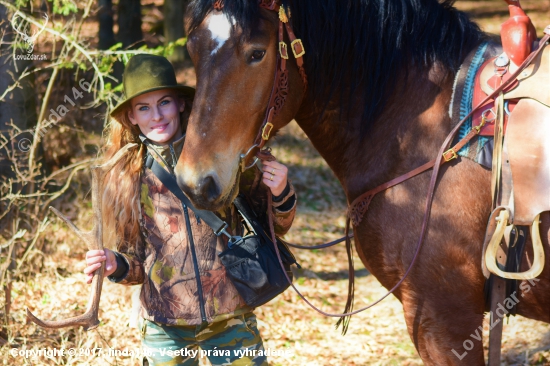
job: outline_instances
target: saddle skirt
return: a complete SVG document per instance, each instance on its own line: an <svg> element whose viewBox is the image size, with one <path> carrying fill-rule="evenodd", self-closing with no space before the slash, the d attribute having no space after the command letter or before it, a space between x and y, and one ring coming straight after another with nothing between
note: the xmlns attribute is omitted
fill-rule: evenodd
<svg viewBox="0 0 550 366"><path fill-rule="evenodd" d="M533 61L517 78L518 82L513 84L506 91L504 95L506 100L511 100L525 98L533 99L550 108L550 49L547 45L543 45L544 49ZM483 66L479 76L479 86L476 90L480 89L485 96L491 94L497 85L494 84L495 78L495 71L494 60L490 60ZM509 74L515 71L512 67Z"/></svg>
<svg viewBox="0 0 550 366"><path fill-rule="evenodd" d="M504 93L505 112L504 121L504 143L511 172L512 185L510 203L502 202L513 209L513 223L517 225L531 225L535 217L542 212L550 209L550 145L546 142L550 132L550 47L542 44L543 49L530 66L525 69ZM506 76L512 74L514 64L510 63L511 70L507 70L503 75L496 63L496 57L485 62L477 76L474 91L473 103L477 103L495 90ZM491 120L481 129L480 134L491 137L494 133L495 119L494 102L490 102L474 115L472 126L479 126L483 115Z"/></svg>

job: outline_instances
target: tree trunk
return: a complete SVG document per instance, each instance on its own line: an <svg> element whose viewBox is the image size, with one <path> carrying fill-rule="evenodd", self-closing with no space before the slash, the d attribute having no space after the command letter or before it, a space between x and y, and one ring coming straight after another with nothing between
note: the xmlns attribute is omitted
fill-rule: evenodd
<svg viewBox="0 0 550 366"><path fill-rule="evenodd" d="M117 40L122 43L124 48L130 47L131 48L136 48L136 43L142 40L141 19L141 9L140 0L119 0L118 7L118 28Z"/></svg>
<svg viewBox="0 0 550 366"><path fill-rule="evenodd" d="M37 118L34 84L34 73L20 80L20 86L9 92L0 102L0 134L9 139L8 130L13 132L14 128L9 126L11 122L22 130L31 128L36 124ZM14 32L9 21L0 22L0 34L4 35L3 40L0 44L0 87L0 96L15 82L27 67L32 67L33 60L14 60L11 43L15 40ZM34 137L30 134L22 134L15 140L3 148L12 150L12 146L16 149L19 156L18 163L24 164L29 155L26 149ZM11 168L13 162L7 160L8 150L0 151L0 184L5 178L14 176ZM4 6L0 5L0 19L11 19L11 15ZM19 49L15 51L15 55L27 55L26 49ZM40 148L37 152L37 160L41 157ZM35 48L34 53L38 52Z"/></svg>
<svg viewBox="0 0 550 366"><path fill-rule="evenodd" d="M8 189L15 193L27 193L29 185L23 186L19 178L14 174L14 165L21 171L28 171L30 149L34 136L30 133L21 134L12 139L10 133L15 133L17 129L10 125L15 125L18 129L23 130L34 127L37 121L35 83L34 72L20 80L23 69L32 68L33 60L15 60L13 55L28 55L26 49L19 48L13 52L11 43L16 39L10 21L12 15L5 6L0 5L0 34L3 38L0 44L0 95L3 95L18 79L20 85L6 94L0 101L0 134L10 142L0 150L0 184L4 193ZM7 212L8 202L4 200L0 202L0 212L3 214L7 213L0 221L0 235L7 237L13 237L20 227L19 209L18 205L12 205L11 209ZM6 276L5 271L9 271L15 268L16 243L12 243L9 249L3 249L0 256L6 256L6 250L11 250L10 260L0 267L0 285ZM41 160L43 153L42 147L40 143L35 153L35 161ZM35 47L34 54L38 52Z"/></svg>
<svg viewBox="0 0 550 366"><path fill-rule="evenodd" d="M164 29L165 45L171 42L173 42L185 36L183 19L184 17L184 12L188 2L188 0L165 0L163 9L164 17ZM176 46L172 55L168 56L168 59L173 62L178 62L182 61L187 57L186 52L186 48L181 46Z"/></svg>
<svg viewBox="0 0 550 366"><path fill-rule="evenodd" d="M105 50L109 48L115 44L115 38L113 28L114 24L113 17L112 0L98 0L99 9L98 14L99 30L98 34L99 38L99 49Z"/></svg>

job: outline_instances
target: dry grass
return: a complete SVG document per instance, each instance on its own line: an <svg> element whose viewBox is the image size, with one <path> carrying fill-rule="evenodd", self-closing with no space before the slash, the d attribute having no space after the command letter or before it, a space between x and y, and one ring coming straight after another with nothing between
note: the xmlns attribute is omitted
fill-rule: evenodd
<svg viewBox="0 0 550 366"><path fill-rule="evenodd" d="M25 322L25 307L29 307L40 317L45 319L60 318L77 315L84 311L89 291L83 276L85 246L58 221L54 221L44 233L46 244L41 255L38 251L29 263L37 263L37 267L29 268L29 273L13 283L9 343L0 347L0 365L137 365L137 357L107 355L107 348L135 350L139 345L138 330L129 327L131 298L133 289L105 282L100 308L101 325L95 330L86 333L81 329L68 329L47 331ZM277 350L290 350L291 356L275 356L270 358L272 365L418 365L422 364L408 335L400 303L392 296L372 309L353 317L347 336L342 336L334 327L335 319L320 316L304 304L291 289L256 311L266 348ZM274 154L289 167L291 177L298 191L300 204L295 224L287 236L288 241L309 244L335 239L343 234L345 198L338 182L304 135L294 123L276 137ZM341 246L321 251L295 251L299 262L306 270L297 273L296 283L299 289L324 310L334 312L342 311L347 289L345 249ZM504 326L503 349L503 365L550 365L550 325L517 317ZM472 12L475 18L483 20L483 29L495 33L506 12L501 0L489 1L458 1L457 6ZM386 290L356 261L358 275L356 279L356 308L379 298ZM77 357L14 357L9 354L12 348L35 350L46 348L60 348L81 350L103 348L103 355L99 357L84 354ZM89 199L77 195L73 202L66 200L63 205L81 227L89 227L90 210ZM550 22L550 0L523 0L535 22L540 29ZM180 72L179 79L194 85L194 73L187 67ZM485 349L488 331L485 323Z"/></svg>

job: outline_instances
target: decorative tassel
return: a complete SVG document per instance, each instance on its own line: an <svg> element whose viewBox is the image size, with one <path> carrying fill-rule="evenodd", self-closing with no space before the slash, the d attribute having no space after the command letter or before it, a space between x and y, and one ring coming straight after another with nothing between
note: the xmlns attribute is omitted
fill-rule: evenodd
<svg viewBox="0 0 550 366"><path fill-rule="evenodd" d="M346 239L346 248L348 259L348 268L349 273L348 284L348 294L347 301L345 306L344 313L350 312L353 310L354 296L354 267L352 245L351 240L349 236L350 224L350 220L349 215L346 221L345 235ZM346 316L340 318L336 324L336 329L342 324L342 335L345 335L348 329L351 318L351 316Z"/></svg>

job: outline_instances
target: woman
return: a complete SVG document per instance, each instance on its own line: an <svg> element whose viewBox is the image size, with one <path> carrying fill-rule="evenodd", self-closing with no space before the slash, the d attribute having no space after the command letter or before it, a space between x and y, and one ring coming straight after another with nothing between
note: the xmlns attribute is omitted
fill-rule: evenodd
<svg viewBox="0 0 550 366"><path fill-rule="evenodd" d="M94 272L106 261L105 274L111 281L127 285L143 284L141 291L141 330L145 364L198 365L198 347L202 349L213 365L267 365L266 356L240 357L243 349L263 351L263 345L257 327L255 316L236 291L217 255L227 248L227 237L215 235L209 226L197 219L160 181L143 162L150 156L171 173L182 150L194 89L177 84L172 66L164 57L149 55L136 55L129 60L124 72L123 80L126 99L112 113L113 120L108 128L108 142L104 158L108 159L127 143L139 143L139 149L134 149L115 166L106 179L103 210L105 223L113 223L116 236L117 250L90 250L86 256L87 267L85 271L89 284ZM266 194L273 194L273 210L276 235L283 235L289 229L295 214L296 198L293 188L287 180L287 167L277 162L264 161L262 170L250 169L241 176L240 189L258 213L266 213ZM229 224L232 235L243 235L243 227L233 206L216 213Z"/></svg>

